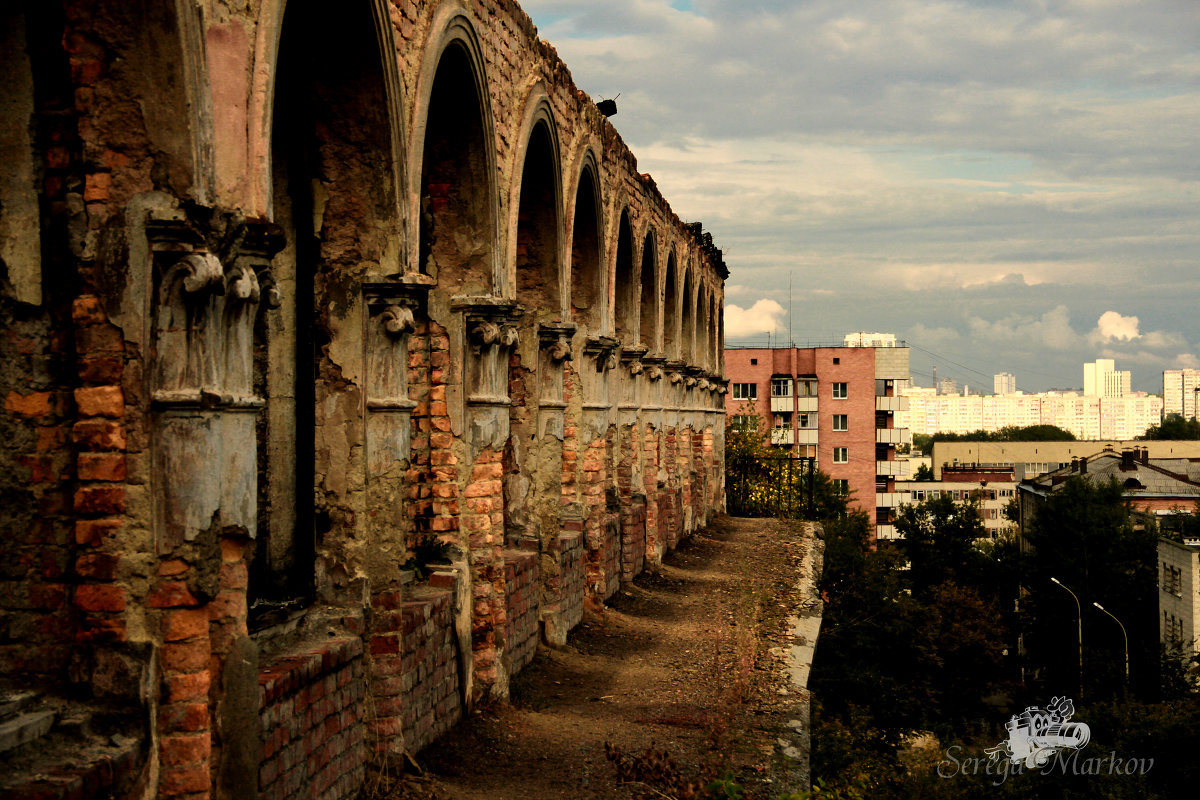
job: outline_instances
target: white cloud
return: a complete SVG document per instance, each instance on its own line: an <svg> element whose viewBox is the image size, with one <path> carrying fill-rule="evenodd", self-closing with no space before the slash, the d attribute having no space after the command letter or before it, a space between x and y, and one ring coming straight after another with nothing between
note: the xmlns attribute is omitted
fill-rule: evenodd
<svg viewBox="0 0 1200 800"><path fill-rule="evenodd" d="M978 317L969 318L968 323L972 338L979 344L990 345L1017 344L1026 349L1042 347L1052 350L1065 350L1077 347L1082 343L1082 337L1070 326L1070 313L1065 305L1059 305L1037 317L1016 313L995 321L988 321Z"/></svg>
<svg viewBox="0 0 1200 800"><path fill-rule="evenodd" d="M727 303L724 310L725 330L725 338L730 339L744 338L764 334L782 332L782 320L786 310L776 301L762 298L747 309Z"/></svg>
<svg viewBox="0 0 1200 800"><path fill-rule="evenodd" d="M1139 338L1139 319L1135 316L1124 316L1115 311L1110 310L1101 315L1092 334L1092 339L1098 342L1106 342L1118 340L1129 341Z"/></svg>

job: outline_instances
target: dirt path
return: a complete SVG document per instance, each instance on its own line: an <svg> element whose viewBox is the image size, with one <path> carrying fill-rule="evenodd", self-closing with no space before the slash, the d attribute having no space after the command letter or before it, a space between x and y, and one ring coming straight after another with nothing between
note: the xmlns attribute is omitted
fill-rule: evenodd
<svg viewBox="0 0 1200 800"><path fill-rule="evenodd" d="M603 615L589 617L572 633L566 649L541 648L534 662L513 682L512 703L486 709L417 756L425 775L408 775L377 797L445 800L555 798L610 800L647 797L688 797L688 782L697 787L728 774L745 787L745 797L777 797L781 789L775 743L796 698L786 691L780 658L770 650L784 643L786 615L797 599L796 574L807 543L800 524L724 517L680 546L655 574L644 574L613 597ZM626 754L627 776L641 781L620 783L616 766L606 756L606 742ZM676 769L661 758L635 760L651 747L668 754Z"/></svg>

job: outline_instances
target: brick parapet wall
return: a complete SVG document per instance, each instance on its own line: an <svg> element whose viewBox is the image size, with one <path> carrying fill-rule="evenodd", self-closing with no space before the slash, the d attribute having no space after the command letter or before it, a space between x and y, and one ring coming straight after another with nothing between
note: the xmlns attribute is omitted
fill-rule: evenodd
<svg viewBox="0 0 1200 800"><path fill-rule="evenodd" d="M309 648L277 656L259 670L260 720L263 748L259 771L259 797L263 800L336 800L358 796L364 779L367 760L362 710L366 693L362 640L357 637L338 637Z"/></svg>
<svg viewBox="0 0 1200 800"><path fill-rule="evenodd" d="M505 632L505 661L509 676L516 675L533 660L540 636L540 612L541 606L539 556L535 551L508 549L504 551L505 566L507 621Z"/></svg>
<svg viewBox="0 0 1200 800"><path fill-rule="evenodd" d="M568 632L582 621L585 594L584 545L581 532L568 530L558 535L550 549L543 554L542 566L543 582L541 610L545 638L548 644L559 646L566 644Z"/></svg>

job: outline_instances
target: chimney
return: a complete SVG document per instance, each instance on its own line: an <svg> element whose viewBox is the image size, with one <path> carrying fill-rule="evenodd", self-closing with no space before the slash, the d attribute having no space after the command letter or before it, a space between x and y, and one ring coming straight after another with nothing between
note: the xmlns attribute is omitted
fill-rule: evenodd
<svg viewBox="0 0 1200 800"><path fill-rule="evenodd" d="M1086 457L1081 457L1079 461L1079 470L1080 474L1087 474L1088 470L1088 461Z"/></svg>
<svg viewBox="0 0 1200 800"><path fill-rule="evenodd" d="M1073 473L1080 471L1079 459L1077 457L1073 457L1071 462L1070 471Z"/></svg>
<svg viewBox="0 0 1200 800"><path fill-rule="evenodd" d="M1149 451L1148 446L1141 448L1140 455L1140 460L1143 465L1148 465L1149 459Z"/></svg>
<svg viewBox="0 0 1200 800"><path fill-rule="evenodd" d="M1120 470L1125 471L1132 470L1134 467L1135 454L1133 450L1123 449L1121 455Z"/></svg>

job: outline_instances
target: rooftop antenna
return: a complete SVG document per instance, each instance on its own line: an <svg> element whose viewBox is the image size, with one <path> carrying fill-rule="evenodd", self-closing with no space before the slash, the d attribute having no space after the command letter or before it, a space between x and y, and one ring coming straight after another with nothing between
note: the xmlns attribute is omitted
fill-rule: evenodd
<svg viewBox="0 0 1200 800"><path fill-rule="evenodd" d="M795 344L792 327L793 323L792 296L792 272L789 270L788 315L788 321L789 347L794 348Z"/></svg>

